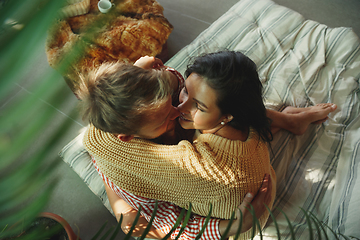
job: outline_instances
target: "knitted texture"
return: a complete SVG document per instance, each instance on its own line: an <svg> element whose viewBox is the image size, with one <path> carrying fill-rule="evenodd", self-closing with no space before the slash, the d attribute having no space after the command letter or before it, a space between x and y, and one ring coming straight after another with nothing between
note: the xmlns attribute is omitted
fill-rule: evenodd
<svg viewBox="0 0 360 240"><path fill-rule="evenodd" d="M123 142L113 135L90 126L84 137L84 146L95 159L101 172L119 187L136 195L171 202L183 208L188 208L191 201L193 213L205 216L209 213L210 202L213 206L212 217L229 219L232 213L242 201L247 192L256 193L261 186L265 173L271 174L273 187L272 200L269 207L271 208L274 200L276 179L274 171L270 164L267 144L260 140L258 134L251 129L248 139L244 142L231 140L212 134L201 134L193 144L187 141L182 141L175 145L160 145L141 139L134 139L129 142ZM259 220L263 226L268 216L266 212Z"/></svg>

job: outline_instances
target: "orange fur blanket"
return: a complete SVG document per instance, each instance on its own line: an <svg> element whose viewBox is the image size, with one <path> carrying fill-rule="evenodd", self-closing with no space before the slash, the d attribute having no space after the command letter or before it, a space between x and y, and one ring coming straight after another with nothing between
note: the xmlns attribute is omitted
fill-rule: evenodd
<svg viewBox="0 0 360 240"><path fill-rule="evenodd" d="M78 87L79 74L85 74L90 69L98 67L101 63L115 61L134 62L143 55L155 56L161 52L163 46L166 42L173 28L164 16L162 6L154 0L122 0L114 1L115 5L109 13L105 14L100 13L97 7L97 0L91 0L90 10L88 14L73 17L65 19L59 20L53 25L49 32L46 44L46 52L48 61L51 67L60 71L70 87L74 92ZM77 50L83 51L80 54L76 55ZM90 28L92 31L85 31Z"/></svg>

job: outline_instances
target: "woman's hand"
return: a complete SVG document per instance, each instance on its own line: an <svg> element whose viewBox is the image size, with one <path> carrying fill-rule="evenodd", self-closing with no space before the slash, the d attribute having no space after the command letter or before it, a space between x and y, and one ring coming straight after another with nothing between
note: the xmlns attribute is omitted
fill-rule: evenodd
<svg viewBox="0 0 360 240"><path fill-rule="evenodd" d="M154 57L144 56L137 60L134 64L134 66L137 66L144 69L156 69L164 66L163 62L159 59Z"/></svg>
<svg viewBox="0 0 360 240"><path fill-rule="evenodd" d="M233 222L230 229L229 234L228 232L227 237L235 235L237 231L240 224L239 222L241 219L241 215L240 210L242 213L242 226L241 233L248 231L253 225L253 217L249 209L251 208L250 203L253 207L255 212L255 216L259 219L267 210L265 206L269 204L271 200L272 185L270 175L266 174L263 181L262 185L258 193L255 198L253 194L249 193L247 194L238 209L236 209L236 218ZM219 226L220 234L223 235L227 226L230 221L228 220L221 220Z"/></svg>

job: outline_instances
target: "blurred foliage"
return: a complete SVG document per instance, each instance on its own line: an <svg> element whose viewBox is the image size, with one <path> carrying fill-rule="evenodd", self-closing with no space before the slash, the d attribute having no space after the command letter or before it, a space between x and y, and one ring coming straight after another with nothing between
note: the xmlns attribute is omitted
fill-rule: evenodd
<svg viewBox="0 0 360 240"><path fill-rule="evenodd" d="M51 178L56 167L56 161L50 161L49 155L57 146L58 140L70 125L70 121L66 121L48 134L46 139L41 142L42 132L48 128L57 112L56 107L62 103L64 96L70 92L60 80L61 76L55 70L36 65L40 53L44 53L44 40L46 39L47 31L55 18L62 1L37 0L25 1L8 0L1 1L0 10L0 103L0 194L0 239L16 234L30 224L38 215L47 203L56 184L56 179ZM35 71L37 80L31 75ZM33 148L38 141L39 147Z"/></svg>

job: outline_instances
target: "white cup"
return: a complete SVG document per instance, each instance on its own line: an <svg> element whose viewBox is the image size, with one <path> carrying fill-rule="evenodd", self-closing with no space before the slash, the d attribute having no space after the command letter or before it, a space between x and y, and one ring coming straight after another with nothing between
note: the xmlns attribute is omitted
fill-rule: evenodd
<svg viewBox="0 0 360 240"><path fill-rule="evenodd" d="M100 12L105 13L109 12L112 6L113 6L115 5L108 0L100 0L98 3L98 8Z"/></svg>

